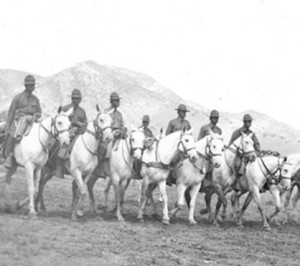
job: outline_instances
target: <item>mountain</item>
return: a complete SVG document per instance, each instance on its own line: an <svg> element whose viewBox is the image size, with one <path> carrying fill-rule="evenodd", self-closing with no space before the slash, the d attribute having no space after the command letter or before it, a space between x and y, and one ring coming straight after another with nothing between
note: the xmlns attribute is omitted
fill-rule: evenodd
<svg viewBox="0 0 300 266"><path fill-rule="evenodd" d="M108 66L100 65L92 61L84 61L48 77L44 77L31 73L36 77L37 83L35 94L40 98L44 114L49 115L61 105L69 103L71 92L74 88L80 89L83 95L82 107L86 110L89 118L93 118L96 113L97 102L102 110L109 105L109 94L114 91L118 92L121 98L121 104L120 109L123 114L125 122L129 127L132 124L137 126L141 125L141 119L144 114L149 114L151 118L151 126L157 134L160 128L166 129L169 120L177 116L175 109L181 103L185 103L190 111L187 116L194 128L194 136L197 137L200 128L203 124L208 123L209 111L198 104L183 99L172 91L164 87L151 77L145 74L113 66ZM263 114L251 110L246 112L251 114L254 119L252 128L267 147L280 146L282 151L289 146L288 150L300 150L300 131L277 121ZM27 73L22 71L8 70L0 70L0 91L1 95L0 100L1 105L0 112L5 112L8 108L12 98L15 94L22 91L24 77ZM233 130L242 125L241 121L244 113L238 113L234 114L220 111L221 116L219 124L223 130L226 141L229 139ZM203 91L203 99L206 95Z"/></svg>

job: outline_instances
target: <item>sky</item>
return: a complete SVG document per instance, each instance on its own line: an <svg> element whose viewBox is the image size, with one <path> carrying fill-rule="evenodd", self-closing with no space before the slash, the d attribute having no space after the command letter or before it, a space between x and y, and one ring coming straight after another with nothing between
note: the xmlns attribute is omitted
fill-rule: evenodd
<svg viewBox="0 0 300 266"><path fill-rule="evenodd" d="M299 109L300 83L300 1L296 0L162 0L106 0L53 0L49 1L25 0L0 0L0 69L10 69L21 70L46 76L51 75L82 61L91 60L104 65L113 65L146 73L168 88L185 98L208 108L234 112L240 112L251 109L264 113L300 129Z"/></svg>

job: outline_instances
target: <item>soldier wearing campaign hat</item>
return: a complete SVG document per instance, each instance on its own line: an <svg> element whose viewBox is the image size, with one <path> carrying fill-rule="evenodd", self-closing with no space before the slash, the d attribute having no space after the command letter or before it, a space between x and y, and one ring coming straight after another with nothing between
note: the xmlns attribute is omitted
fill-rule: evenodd
<svg viewBox="0 0 300 266"><path fill-rule="evenodd" d="M210 118L210 123L205 125L201 127L198 137L198 141L199 140L210 134L210 131L214 132L212 133L220 134L221 136L222 132L221 128L217 126L217 124L219 120L219 112L216 110L212 110L210 114L209 120Z"/></svg>
<svg viewBox="0 0 300 266"><path fill-rule="evenodd" d="M253 120L250 114L245 114L243 118L243 126L240 128L234 131L231 138L229 142L229 146L230 145L244 133L244 134L248 135L252 133L252 139L254 143L254 147L255 149L259 154L261 151L261 149L260 144L256 136L252 130L250 128L252 124L252 120Z"/></svg>
<svg viewBox="0 0 300 266"><path fill-rule="evenodd" d="M149 130L150 119L149 115L144 115L142 119L142 126L140 128L143 130L146 137L151 137L151 138L153 137L153 133L152 132L150 128Z"/></svg>
<svg viewBox="0 0 300 266"><path fill-rule="evenodd" d="M42 112L40 104L38 97L33 94L35 87L35 78L31 75L27 75L24 80L25 90L19 94L14 97L9 109L7 116L5 127L6 138L5 143L5 148L6 158L4 164L5 168L11 168L13 164L14 156L13 152L14 150L15 142L19 140L21 136L15 136L18 129L19 122L25 119L29 123L34 118L40 117Z"/></svg>
<svg viewBox="0 0 300 266"><path fill-rule="evenodd" d="M191 129L191 126L188 120L185 119L187 111L188 113L189 111L184 104L180 104L175 110L177 110L178 116L177 118L171 120L169 123L165 134L167 135L172 133L183 129L184 128L188 130Z"/></svg>

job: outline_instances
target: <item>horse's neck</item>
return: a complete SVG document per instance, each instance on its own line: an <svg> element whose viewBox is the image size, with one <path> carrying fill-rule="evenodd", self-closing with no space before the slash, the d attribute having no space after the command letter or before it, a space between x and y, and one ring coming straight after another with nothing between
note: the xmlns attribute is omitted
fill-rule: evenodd
<svg viewBox="0 0 300 266"><path fill-rule="evenodd" d="M199 140L199 141L195 143L195 145L197 152L198 152L203 155L206 156L207 152L206 150L207 148L207 137L205 137ZM200 158L201 162L205 162L206 167L209 168L210 163L211 165L210 161L207 160L201 157Z"/></svg>
<svg viewBox="0 0 300 266"><path fill-rule="evenodd" d="M85 131L85 133L83 135L84 140L88 145L90 147L96 147L94 148L98 149L99 139L98 139L92 134L87 131ZM87 127L87 129L95 134L95 129L93 125L93 122L90 122Z"/></svg>
<svg viewBox="0 0 300 266"><path fill-rule="evenodd" d="M265 157L262 157L262 159L265 165L270 172L272 172L276 170L280 164L281 163L281 159L277 157L273 156L269 156Z"/></svg>
<svg viewBox="0 0 300 266"><path fill-rule="evenodd" d="M160 140L157 148L158 150L157 152L158 156L158 160L159 160L165 164L169 164L171 162L178 152L178 144L180 140L180 136L181 132L176 132L169 135L168 135Z"/></svg>
<svg viewBox="0 0 300 266"><path fill-rule="evenodd" d="M121 139L120 141L121 151L119 152L122 152L122 156L125 161L130 163L133 162L133 159L130 153L130 148L129 137L125 138L127 139Z"/></svg>
<svg viewBox="0 0 300 266"><path fill-rule="evenodd" d="M45 119L39 124L35 123L37 125L35 126L41 127L38 129L39 139L42 143L47 143L47 141L51 138L52 132L52 117L49 117Z"/></svg>
<svg viewBox="0 0 300 266"><path fill-rule="evenodd" d="M233 166L236 161L238 157L238 152L237 147L239 146L236 146L232 144L231 143L230 147L225 150L224 155L227 162L230 166Z"/></svg>

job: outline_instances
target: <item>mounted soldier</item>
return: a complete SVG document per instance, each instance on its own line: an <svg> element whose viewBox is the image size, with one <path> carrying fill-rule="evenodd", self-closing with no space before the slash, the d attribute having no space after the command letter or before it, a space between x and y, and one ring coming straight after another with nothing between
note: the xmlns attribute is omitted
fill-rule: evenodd
<svg viewBox="0 0 300 266"><path fill-rule="evenodd" d="M216 110L212 110L210 114L209 120L210 118L210 123L205 125L201 127L198 137L198 141L199 140L203 138L208 135L210 135L210 131L217 134L222 135L222 131L220 127L217 126L217 124L219 120L219 112Z"/></svg>
<svg viewBox="0 0 300 266"><path fill-rule="evenodd" d="M65 160L69 158L70 152L75 141L77 137L85 132L87 125L87 119L85 110L79 106L82 100L82 96L80 90L74 88L71 95L71 104L67 105L62 108L63 111L66 112L73 108L73 111L69 117L71 124L70 128L70 132L71 144L62 146L59 150L57 156L55 174L56 177L63 178L64 174L64 166Z"/></svg>
<svg viewBox="0 0 300 266"><path fill-rule="evenodd" d="M186 130L190 130L191 128L191 126L188 120L186 118L185 120L186 114L187 112L191 112L185 107L187 106L183 104L179 104L178 108L175 108L175 110L177 110L178 117L174 119L171 120L168 125L165 135L168 135L177 131L183 130L185 128ZM171 171L167 179L167 185L172 186L173 183L176 183L176 181L172 174L172 171ZM172 160L171 165L172 167L176 165L180 159L182 157L179 155Z"/></svg>
<svg viewBox="0 0 300 266"><path fill-rule="evenodd" d="M191 112L186 108L186 105L182 104L181 104L174 110L177 110L178 116L178 117L170 121L167 128L165 135L168 135L174 132L182 130L185 128L187 130L191 129L191 127L189 121L185 119L186 115L187 112Z"/></svg>
<svg viewBox="0 0 300 266"><path fill-rule="evenodd" d="M14 151L15 143L20 141L32 123L37 119L41 117L42 112L39 100L33 93L35 86L35 78L31 75L27 75L24 80L25 90L19 94L14 97L9 109L6 121L5 128L6 139L5 144L5 150L6 158L4 162L4 167L11 168L14 162Z"/></svg>
<svg viewBox="0 0 300 266"><path fill-rule="evenodd" d="M150 128L149 130L150 119L149 115L144 115L142 119L142 126L139 128L143 129L144 133L146 137L153 138L154 136L151 130Z"/></svg>
<svg viewBox="0 0 300 266"><path fill-rule="evenodd" d="M260 154L261 150L260 144L256 136L252 130L250 128L252 124L252 120L253 120L250 114L245 114L243 118L243 126L240 128L234 131L229 142L228 146L229 146L244 133L244 134L249 135L251 134L251 137L254 143L254 148L257 153ZM240 165L236 165L235 169L238 176L238 177L243 175L245 168L245 163L243 159L242 162Z"/></svg>

